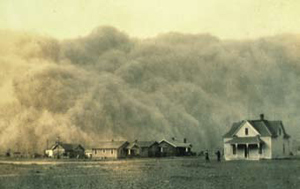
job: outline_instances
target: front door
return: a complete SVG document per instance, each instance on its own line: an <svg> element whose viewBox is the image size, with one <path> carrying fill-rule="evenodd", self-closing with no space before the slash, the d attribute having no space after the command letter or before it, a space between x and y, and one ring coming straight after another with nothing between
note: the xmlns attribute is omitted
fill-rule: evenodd
<svg viewBox="0 0 300 189"><path fill-rule="evenodd" d="M246 159L248 156L248 149L246 145L244 149L244 155Z"/></svg>

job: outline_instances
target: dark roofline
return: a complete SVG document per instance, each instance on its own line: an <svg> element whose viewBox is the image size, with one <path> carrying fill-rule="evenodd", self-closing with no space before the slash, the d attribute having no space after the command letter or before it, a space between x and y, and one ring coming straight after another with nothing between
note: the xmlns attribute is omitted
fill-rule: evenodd
<svg viewBox="0 0 300 189"><path fill-rule="evenodd" d="M50 149L52 150L56 148L58 145L62 147L63 149L68 150L73 150L78 147L80 147L85 150L85 149L81 144L77 143L68 143L60 142L56 142ZM67 148L70 147L72 148Z"/></svg>
<svg viewBox="0 0 300 189"><path fill-rule="evenodd" d="M229 131L222 136L224 138L232 138L238 129L243 125L244 121L245 121L249 122L256 130L255 125L252 124L256 122L262 122L265 126L270 135L270 137L275 138L277 138L278 137L277 130L276 126L274 126L274 123L279 123L282 129L285 140L286 139L290 138L290 135L287 134L284 126L282 121L271 121L264 119L259 119L257 120L241 120L243 121L233 123ZM261 134L259 130L258 132Z"/></svg>
<svg viewBox="0 0 300 189"><path fill-rule="evenodd" d="M181 144L186 144L186 146L178 145L175 144L178 143L178 141L173 141L176 143L174 144L175 143L171 143L173 142L165 139L162 139L162 140L157 143L160 144L163 142L163 141L167 143L176 148L184 147L188 146L192 148L192 144L190 143L183 143L179 142Z"/></svg>

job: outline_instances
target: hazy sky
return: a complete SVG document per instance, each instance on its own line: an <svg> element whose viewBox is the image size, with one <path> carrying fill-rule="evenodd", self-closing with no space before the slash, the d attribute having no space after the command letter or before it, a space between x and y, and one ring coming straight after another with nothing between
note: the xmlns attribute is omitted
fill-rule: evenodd
<svg viewBox="0 0 300 189"><path fill-rule="evenodd" d="M65 38L81 36L87 34L94 28L101 25L110 25L128 33L132 36L145 37L154 36L159 33L173 31L192 33L210 33L222 38L251 38L282 33L300 33L300 25L298 21L300 16L300 0L294 0L77 0L0 0L0 28L27 30L60 38Z"/></svg>

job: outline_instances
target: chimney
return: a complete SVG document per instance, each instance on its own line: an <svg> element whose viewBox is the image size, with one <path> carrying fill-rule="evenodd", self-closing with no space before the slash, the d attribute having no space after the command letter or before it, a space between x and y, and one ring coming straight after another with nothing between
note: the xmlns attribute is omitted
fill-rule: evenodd
<svg viewBox="0 0 300 189"><path fill-rule="evenodd" d="M264 114L260 114L260 120L264 120Z"/></svg>
<svg viewBox="0 0 300 189"><path fill-rule="evenodd" d="M175 137L172 137L172 141L175 141Z"/></svg>
<svg viewBox="0 0 300 189"><path fill-rule="evenodd" d="M187 143L187 139L185 137L183 140L184 143Z"/></svg>
<svg viewBox="0 0 300 189"><path fill-rule="evenodd" d="M136 138L134 142L136 143L138 140Z"/></svg>
<svg viewBox="0 0 300 189"><path fill-rule="evenodd" d="M60 137L58 135L56 142L54 143L59 144L60 144Z"/></svg>

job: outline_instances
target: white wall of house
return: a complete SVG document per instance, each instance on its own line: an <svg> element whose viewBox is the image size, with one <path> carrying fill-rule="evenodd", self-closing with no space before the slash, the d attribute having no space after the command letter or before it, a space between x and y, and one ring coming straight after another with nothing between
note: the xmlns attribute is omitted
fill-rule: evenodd
<svg viewBox="0 0 300 189"><path fill-rule="evenodd" d="M224 143L224 156L225 160L231 160L235 159L234 155L233 154L233 150L231 144L225 143L230 140L232 139L230 138L225 138L223 139Z"/></svg>
<svg viewBox="0 0 300 189"><path fill-rule="evenodd" d="M92 149L92 157L95 158L111 158L115 159L118 158L118 149Z"/></svg>
<svg viewBox="0 0 300 189"><path fill-rule="evenodd" d="M288 139L284 139L282 136L276 138L266 137L261 137L264 143L263 145L262 154L259 154L257 148L249 147L249 155L248 159L252 160L261 159L266 159L279 158L286 157L289 155L290 151L290 143ZM233 148L231 144L225 143L230 140L232 139L230 138L224 138L224 156L225 160L230 160L245 159L244 148L240 146L236 149L236 154L233 154ZM283 149L283 145L284 145L285 151L285 153Z"/></svg>
<svg viewBox="0 0 300 189"><path fill-rule="evenodd" d="M50 150L46 150L45 153L48 157L53 157L54 156L53 151L51 148Z"/></svg>
<svg viewBox="0 0 300 189"><path fill-rule="evenodd" d="M249 148L249 155L248 159L250 160L265 159L271 159L272 157L272 141L271 137L261 137L261 140L264 142L262 150L262 154L257 153L259 152L258 148L251 148L252 146ZM236 151L236 154L233 154L233 148L231 144L225 143L228 141L232 139L233 138L224 138L224 156L225 160L230 160L245 159L245 153L244 148L240 146ZM250 136L254 134L256 132L252 132L250 131L252 126L250 127L249 128L247 124L241 127L241 128L237 133L241 130L243 130L246 128L248 128L248 134L252 133L251 134ZM247 137L247 136L240 133L240 136L243 137Z"/></svg>
<svg viewBox="0 0 300 189"><path fill-rule="evenodd" d="M272 141L271 137L261 137L261 140L264 142L263 147L262 153L260 158L263 159L271 159L272 157Z"/></svg>
<svg viewBox="0 0 300 189"><path fill-rule="evenodd" d="M226 141L230 140L230 138L226 138L228 139L224 139L224 156L225 160L244 160L242 159L256 160L261 159L264 154L264 147L263 149L263 153L261 154L259 154L259 150L257 146L258 145L248 145L248 149L249 151L248 156L249 157L245 158L245 149L246 145L238 145L238 148L236 148L236 154L233 154L233 145L231 144L226 143Z"/></svg>
<svg viewBox="0 0 300 189"><path fill-rule="evenodd" d="M287 157L289 155L290 151L290 144L288 139L284 139L284 138L283 134L276 138L272 138L272 158L278 158Z"/></svg>
<svg viewBox="0 0 300 189"><path fill-rule="evenodd" d="M261 154L259 152L259 147L256 143L255 145L253 144L248 146L249 151L249 155L248 159L251 160L259 160L261 158Z"/></svg>
<svg viewBox="0 0 300 189"><path fill-rule="evenodd" d="M258 148L249 148L249 157L246 159L267 159L278 158L287 157L291 151L291 147L290 140L284 138L283 128L279 128L282 130L277 132L278 136L278 137L274 138L270 137L260 137L263 142L264 142L262 152L261 154L257 153L259 152ZM233 154L233 148L231 144L229 144L225 143L233 138L224 138L224 154L225 160L245 159L245 148L241 146L241 147L237 148L236 153L237 154ZM257 131L248 121L244 121L243 125L242 125L234 135L238 137L253 137L259 135L260 135ZM246 135L246 129L248 130Z"/></svg>

